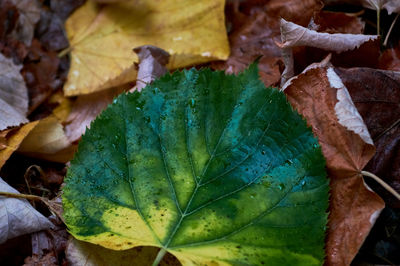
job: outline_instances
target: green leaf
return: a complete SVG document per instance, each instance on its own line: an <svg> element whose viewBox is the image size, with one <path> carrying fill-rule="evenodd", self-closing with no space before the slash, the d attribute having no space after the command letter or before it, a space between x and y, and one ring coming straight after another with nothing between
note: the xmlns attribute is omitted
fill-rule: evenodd
<svg viewBox="0 0 400 266"><path fill-rule="evenodd" d="M176 256L183 265L319 265L323 264L325 227L327 222L328 192L329 188L325 170L325 162L317 141L301 116L292 110L283 93L271 88L266 88L259 79L257 66L253 64L248 70L236 76L212 71L208 69L198 70L193 69L166 75L145 88L142 92L122 95L94 121L83 137L67 175L63 198L65 217L69 230L76 238L114 249L126 249L136 246L157 246Z"/></svg>

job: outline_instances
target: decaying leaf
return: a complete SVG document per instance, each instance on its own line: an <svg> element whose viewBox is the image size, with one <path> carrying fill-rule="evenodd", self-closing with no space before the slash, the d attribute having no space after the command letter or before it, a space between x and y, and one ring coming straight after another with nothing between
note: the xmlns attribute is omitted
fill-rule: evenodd
<svg viewBox="0 0 400 266"><path fill-rule="evenodd" d="M384 205L381 198L365 185L360 172L372 157L375 151L371 137L346 88L332 67L327 66L311 67L303 73L292 79L285 91L292 106L304 116L318 138L324 155L326 159L331 188L330 211L326 249L327 254L326 265L349 265L365 239Z"/></svg>
<svg viewBox="0 0 400 266"><path fill-rule="evenodd" d="M137 53L139 60L137 79L136 84L134 89L138 90L140 92L142 88L143 88L157 78L161 77L163 75L167 72L166 66L168 63L170 56L167 52L155 46L145 45L146 46L141 46L134 49L134 52Z"/></svg>
<svg viewBox="0 0 400 266"><path fill-rule="evenodd" d="M328 201L328 183L326 177L324 160L317 141L301 116L292 110L284 95L276 89L266 88L259 79L257 66L253 64L249 69L237 76L226 75L222 72L213 72L208 69L177 72L165 76L149 85L139 93L123 94L95 120L80 142L78 150L68 171L63 190L64 217L71 233L78 239L102 245L111 249L123 250L138 246L155 246L171 253L184 265L235 265L244 264L259 265L263 264L276 265L300 263L307 265L321 265L324 257L324 243Z"/></svg>
<svg viewBox="0 0 400 266"><path fill-rule="evenodd" d="M282 85L290 78L294 75L293 64L294 66L292 48L298 46L309 46L323 49L328 51L343 52L357 48L364 43L376 40L380 37L375 35L351 34L334 33L336 34L316 32L318 31L311 30L291 22L281 19L281 37L282 43L280 46L282 49L282 55L284 59L285 69L282 74L281 85Z"/></svg>
<svg viewBox="0 0 400 266"><path fill-rule="evenodd" d="M227 11L228 27L232 28L229 34L229 38L231 49L231 53L229 57L226 61L213 62L211 67L215 69L224 70L228 73L238 73L244 70L254 61L259 58L260 77L266 86L278 85L281 75L281 71L283 64L281 54L281 50L275 43L280 41L280 21L281 17L299 24L306 26L312 17L314 12L318 12L322 7L321 2L317 0L295 1L297 0L273 1L239 1L234 4L227 2Z"/></svg>
<svg viewBox="0 0 400 266"><path fill-rule="evenodd" d="M61 80L58 76L58 69L60 64L60 60L55 52L49 51L46 50L37 39L34 39L28 51L28 54L24 61L24 65L21 72L24 78L26 85L29 89L29 114L50 97L50 96L56 89L60 87Z"/></svg>
<svg viewBox="0 0 400 266"><path fill-rule="evenodd" d="M168 68L176 68L210 61L218 59L226 59L229 53L229 48L224 21L224 0L209 0L205 1L189 0L171 0L158 2L148 1L126 1L101 7L90 0L68 19L66 26L70 42L71 60L71 68L64 89L66 96L90 93L129 82L135 79L136 73L133 63L138 61L137 55L131 50L135 47L152 44L165 50L172 55Z"/></svg>
<svg viewBox="0 0 400 266"><path fill-rule="evenodd" d="M26 199L7 198L0 195L0 243L3 243L9 239L22 235L51 228L53 225L47 218L33 208ZM10 186L0 177L0 191L14 193L20 193Z"/></svg>
<svg viewBox="0 0 400 266"><path fill-rule="evenodd" d="M270 16L274 16L278 19L282 19L289 20L295 23L306 27L309 23L311 18L315 12L319 12L323 7L322 1L318 0L304 0L300 1L294 0L271 0L266 3L265 7Z"/></svg>
<svg viewBox="0 0 400 266"><path fill-rule="evenodd" d="M383 7L388 11L389 15L393 13L400 13L400 2L397 0L387 0Z"/></svg>
<svg viewBox="0 0 400 266"><path fill-rule="evenodd" d="M91 123L108 105L112 103L113 99L119 94L130 89L131 85L126 85L117 87L86 95L79 95L75 102L71 104L70 110L69 114L64 122L65 126L65 134L69 140L69 141L74 142L80 139L85 132L87 128L89 128ZM57 113L62 110L63 109L59 109Z"/></svg>
<svg viewBox="0 0 400 266"><path fill-rule="evenodd" d="M28 94L26 86L24 81L20 73L22 66L15 65L12 60L7 58L0 54L0 130L15 126L19 126L20 124L28 122L26 115L28 108Z"/></svg>
<svg viewBox="0 0 400 266"><path fill-rule="evenodd" d="M12 33L12 36L25 44L25 45L30 46L31 42L33 38L35 26L38 21L39 21L40 17L40 8L38 0L10 0L18 8L19 14L17 26Z"/></svg>
<svg viewBox="0 0 400 266"><path fill-rule="evenodd" d="M364 120L370 132L375 144L377 150L376 153L367 166L366 170L374 173L384 180L396 190L400 192L400 151L399 153L400 142L400 72L378 70L367 68L353 68L349 69L337 68L335 70L341 78L348 89L356 106ZM385 195L385 201L390 205L394 207L400 207L400 202L379 186L376 188L380 195Z"/></svg>
<svg viewBox="0 0 400 266"><path fill-rule="evenodd" d="M36 121L24 125L20 128L7 130L0 133L0 169L2 167L12 154L12 153L16 151L21 143L24 139L35 126L37 125L38 121Z"/></svg>
<svg viewBox="0 0 400 266"><path fill-rule="evenodd" d="M68 242L66 253L66 258L70 266L80 266L84 263L85 266L104 266L108 265L119 266L144 265L151 265L159 250L157 247L138 247L123 251L117 251L101 247L96 245L71 238ZM173 256L168 254L159 265L161 266L174 265L180 265L179 261Z"/></svg>
<svg viewBox="0 0 400 266"><path fill-rule="evenodd" d="M282 43L281 48L287 48L297 46L310 46L319 48L330 51L341 52L352 50L358 47L362 44L368 41L377 39L379 37L375 35L349 34L342 34L338 33L336 34L322 33L314 31L287 21L283 19L281 21L281 31Z"/></svg>
<svg viewBox="0 0 400 266"><path fill-rule="evenodd" d="M363 34L365 25L365 23L361 18L351 14L339 12L322 11L318 13L315 13L313 19L318 28L317 31L321 32L332 33L330 34L337 33Z"/></svg>
<svg viewBox="0 0 400 266"><path fill-rule="evenodd" d="M39 158L51 161L60 162L68 162L72 157L76 148L68 139L65 134L62 126L56 117L50 116L46 118L39 121L39 122L23 141L18 149L18 151L32 157Z"/></svg>
<svg viewBox="0 0 400 266"><path fill-rule="evenodd" d="M370 9L377 10L381 10L385 9L388 11L389 15L396 11L396 13L400 12L400 2L397 0L324 0L327 4L346 3L352 4L352 5L356 4L360 4L365 7Z"/></svg>
<svg viewBox="0 0 400 266"><path fill-rule="evenodd" d="M362 5L367 8L375 10L379 10L386 9L388 12L390 14L394 12L399 12L400 10L400 2L397 0L361 0Z"/></svg>
<svg viewBox="0 0 400 266"><path fill-rule="evenodd" d="M399 42L396 46L385 50L379 59L379 68L381 69L397 71L400 71L400 44Z"/></svg>

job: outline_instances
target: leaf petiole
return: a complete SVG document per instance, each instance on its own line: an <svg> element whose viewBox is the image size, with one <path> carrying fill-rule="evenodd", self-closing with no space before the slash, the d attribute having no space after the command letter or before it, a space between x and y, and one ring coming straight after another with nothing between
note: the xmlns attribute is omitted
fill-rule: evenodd
<svg viewBox="0 0 400 266"><path fill-rule="evenodd" d="M393 195L399 200L400 200L400 194L397 192L385 182L377 176L367 171L361 171L361 173L363 176L367 176L372 178L385 188L385 189Z"/></svg>
<svg viewBox="0 0 400 266"><path fill-rule="evenodd" d="M167 252L167 250L163 248L161 248L156 257L152 265L152 266L156 266L159 265L159 264Z"/></svg>
<svg viewBox="0 0 400 266"><path fill-rule="evenodd" d="M42 197L34 195L20 194L16 193L4 192L0 192L0 196L3 196L13 198L22 198L32 200L38 200L42 201L43 199Z"/></svg>

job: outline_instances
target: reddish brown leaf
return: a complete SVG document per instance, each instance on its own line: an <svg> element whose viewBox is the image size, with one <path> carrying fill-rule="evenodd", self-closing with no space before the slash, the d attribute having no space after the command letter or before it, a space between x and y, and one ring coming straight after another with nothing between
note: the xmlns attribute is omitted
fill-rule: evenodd
<svg viewBox="0 0 400 266"><path fill-rule="evenodd" d="M275 41L280 41L279 25L276 19L272 18L264 11L257 10L257 11L246 19L244 24L239 28L231 33L229 36L231 47L231 54L227 61L223 62L213 63L212 68L226 70L227 73L237 73L245 69L252 62L260 56L262 56L259 62L260 76L266 86L278 83L280 79L280 71L281 53L280 49L276 46Z"/></svg>
<svg viewBox="0 0 400 266"><path fill-rule="evenodd" d="M38 40L34 39L30 48L27 59L22 70L23 75L26 83L29 88L29 96L30 100L29 113L34 110L49 97L60 84L57 75L58 68L60 60L55 52L49 52L44 50L44 49Z"/></svg>
<svg viewBox="0 0 400 266"><path fill-rule="evenodd" d="M322 32L333 33L343 33L358 34L362 34L364 30L365 23L359 17L345 13L337 12L322 11L315 14L314 17L314 21L318 26L318 31Z"/></svg>
<svg viewBox="0 0 400 266"><path fill-rule="evenodd" d="M359 173L374 154L374 148L361 118L351 101L346 89L342 85L340 79L331 68L321 67L311 69L293 79L285 91L292 106L300 112L307 120L313 131L318 138L327 161L328 172L331 182L331 199L326 248L327 256L326 265L349 265L369 232L384 204L381 198L367 187Z"/></svg>
<svg viewBox="0 0 400 266"><path fill-rule="evenodd" d="M275 43L280 41L280 26L279 21L281 17L288 19L302 25L308 24L314 12L319 11L322 7L322 2L318 0L295 1L295 0L275 0L271 1L247 1L235 6L228 6L228 12L230 15L230 22L233 27L232 31L229 36L231 48L231 54L226 62L213 63L212 68L226 70L227 73L237 73L243 70L251 63L261 56L259 63L260 75L262 80L266 86L274 85L278 84L283 66L281 55L281 50ZM243 13L239 11L243 9Z"/></svg>
<svg viewBox="0 0 400 266"><path fill-rule="evenodd" d="M310 20L314 13L319 11L322 9L323 5L322 1L318 0L304 0L300 1L294 0L271 0L266 4L266 8L269 14L274 16L279 19L282 18L303 26L307 26L309 24Z"/></svg>
<svg viewBox="0 0 400 266"><path fill-rule="evenodd" d="M335 70L343 81L350 93L356 106L363 118L370 132L376 146L377 152L367 166L367 170L377 175L391 185L395 190L400 191L400 90L400 73L366 68L360 68L344 69L340 68ZM394 207L400 207L400 203L380 186L376 186L377 191Z"/></svg>
<svg viewBox="0 0 400 266"><path fill-rule="evenodd" d="M396 47L390 48L384 51L379 59L379 68L381 69L397 71L400 71L400 42Z"/></svg>

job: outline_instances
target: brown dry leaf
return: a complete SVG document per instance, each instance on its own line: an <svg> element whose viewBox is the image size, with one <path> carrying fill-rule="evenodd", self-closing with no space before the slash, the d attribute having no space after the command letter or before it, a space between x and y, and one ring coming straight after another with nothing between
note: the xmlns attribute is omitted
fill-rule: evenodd
<svg viewBox="0 0 400 266"><path fill-rule="evenodd" d="M108 249L100 246L70 238L66 251L66 257L70 266L79 266L83 265L88 266L106 266L110 265L117 266L144 265L151 265L159 250L157 247L137 247L129 250L119 251ZM174 265L181 265L175 257L169 253L167 253L159 265L161 266Z"/></svg>
<svg viewBox="0 0 400 266"><path fill-rule="evenodd" d="M26 118L26 114L28 109L28 92L23 79L20 73L22 66L16 65L13 63L12 59L9 59L0 54L0 130L6 129L6 128L20 125L20 124L28 122Z"/></svg>
<svg viewBox="0 0 400 266"><path fill-rule="evenodd" d="M375 144L377 150L374 156L367 165L366 170L375 174L381 178L386 182L394 189L400 192L400 103L400 72L386 71L367 68L356 68L346 69L340 68L335 70L341 78L348 89L356 106L364 120L370 132ZM384 196L386 202L393 207L400 207L400 202L380 186L375 186L380 195Z"/></svg>
<svg viewBox="0 0 400 266"><path fill-rule="evenodd" d="M82 135L90 125L90 124L96 117L102 111L108 106L117 95L131 88L130 84L129 85L122 86L86 95L80 95L77 99L71 106L71 110L67 119L63 122L65 125L65 133L70 142L74 142L80 139Z"/></svg>
<svg viewBox="0 0 400 266"><path fill-rule="evenodd" d="M64 86L64 92L68 96L91 93L129 82L135 80L136 74L133 63L138 61L136 54L131 50L135 47L152 44L165 50L172 55L168 67L172 69L206 62L218 59L226 59L229 54L229 46L225 27L224 12L224 0L208 0L204 1L190 0L142 1L126 1L104 6L99 6L91 0L72 14L65 24L70 42L71 60L71 66L67 81Z"/></svg>
<svg viewBox="0 0 400 266"><path fill-rule="evenodd" d="M376 10L380 10L385 9L388 11L389 15L396 11L396 13L400 12L400 2L397 0L325 0L323 1L327 4L341 4L346 3L354 5L360 4L365 7L371 9Z"/></svg>
<svg viewBox="0 0 400 266"><path fill-rule="evenodd" d="M372 141L361 117L354 105L347 90L340 79L331 67L317 67L309 69L291 80L285 91L292 106L296 109L306 118L314 133L318 138L327 162L328 174L331 181L331 199L326 248L327 256L326 265L349 265L369 232L384 205L383 200L365 185L360 172L372 157L375 151Z"/></svg>
<svg viewBox="0 0 400 266"><path fill-rule="evenodd" d="M340 33L361 34L364 32L365 24L360 17L358 17L353 14L351 14L340 12L321 11L321 12L315 14L313 20L318 26L318 32L335 33Z"/></svg>
<svg viewBox="0 0 400 266"><path fill-rule="evenodd" d="M38 123L38 121L35 121L24 125L20 128L16 129L12 129L0 132L0 169L2 167L12 154L12 153L16 151L24 139L29 133Z"/></svg>
<svg viewBox="0 0 400 266"><path fill-rule="evenodd" d="M7 198L7 197L0 196L0 243L3 243L9 239L22 235L51 228L53 225L47 218L33 208L26 199ZM20 193L10 186L0 177L0 192Z"/></svg>
<svg viewBox="0 0 400 266"><path fill-rule="evenodd" d="M310 22L310 18L312 17L314 12L320 11L323 7L322 1L318 0L304 0L300 1L294 0L272 0L267 2L265 6L268 13L272 16L274 16L279 19L282 18L286 20L289 20L295 23L303 26L307 26Z"/></svg>
<svg viewBox="0 0 400 266"><path fill-rule="evenodd" d="M18 151L28 156L56 162L67 162L71 160L76 149L76 145L72 145L65 134L63 127L59 121L55 116L49 116L48 118L42 119L23 141L19 147Z"/></svg>
<svg viewBox="0 0 400 266"><path fill-rule="evenodd" d="M237 22L232 22L241 25L231 33L230 32L229 38L231 46L231 54L227 60L223 62L213 62L211 66L215 69L224 70L228 73L237 73L247 68L250 63L254 62L258 57L262 55L259 61L259 73L262 80L266 86L278 83L280 79L280 69L281 55L280 50L275 44L274 40L279 41L279 25L276 19L272 18L264 11L255 11L254 14L247 16L243 23ZM233 18L237 17L236 13Z"/></svg>
<svg viewBox="0 0 400 266"><path fill-rule="evenodd" d="M134 48L134 52L138 55L139 60L138 69L137 79L135 87L133 88L139 91L147 85L167 72L166 66L168 63L170 57L169 53L157 47L149 45L141 46L140 47Z"/></svg>
<svg viewBox="0 0 400 266"><path fill-rule="evenodd" d="M389 70L400 71L400 43L398 43L398 45L392 48L390 48L384 51L379 59L379 68L382 69Z"/></svg>
<svg viewBox="0 0 400 266"><path fill-rule="evenodd" d="M322 33L308 29L294 23L281 19L281 36L282 44L279 45L282 49L282 55L284 59L285 67L281 80L281 87L290 78L294 75L294 65L292 48L298 46L308 46L318 48L329 51L334 51L339 53L355 49L359 47L363 44L370 41L378 40L379 36L375 35L349 34L335 33L336 34Z"/></svg>
<svg viewBox="0 0 400 266"><path fill-rule="evenodd" d="M260 76L265 85L269 86L277 84L280 80L282 65L281 50L275 43L280 41L280 18L282 17L306 26L312 17L313 13L319 11L322 7L321 1L317 0L298 1L294 0L277 1L246 1L239 3L227 5L228 21L228 28L232 27L229 37L231 48L231 54L226 62L213 62L211 67L215 69L224 70L228 73L237 73L247 68L247 66L261 56L258 62Z"/></svg>
<svg viewBox="0 0 400 266"><path fill-rule="evenodd" d="M30 46L32 40L34 35L35 24L39 21L40 17L40 6L38 0L10 0L17 8L19 12L19 16L18 21L16 27L12 33L12 36L18 40L24 43L25 45Z"/></svg>
<svg viewBox="0 0 400 266"><path fill-rule="evenodd" d="M23 266L39 266L37 265L44 266L58 266L59 264L57 259L53 252L50 252L43 256L33 255L25 259L24 262Z"/></svg>
<svg viewBox="0 0 400 266"><path fill-rule="evenodd" d="M29 114L34 110L48 98L54 92L56 88L60 87L61 83L58 76L58 71L60 60L55 52L46 51L42 45L38 40L34 39L31 46L29 47L28 54L24 61L24 65L21 72L29 89Z"/></svg>

